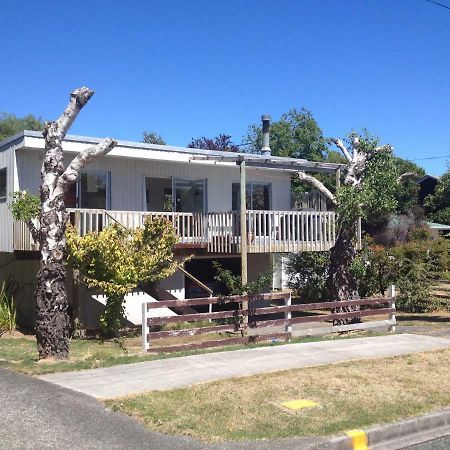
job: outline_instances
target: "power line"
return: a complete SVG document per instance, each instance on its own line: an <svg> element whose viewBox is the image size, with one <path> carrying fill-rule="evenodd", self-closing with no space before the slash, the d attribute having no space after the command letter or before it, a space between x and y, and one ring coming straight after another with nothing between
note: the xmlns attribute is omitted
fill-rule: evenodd
<svg viewBox="0 0 450 450"><path fill-rule="evenodd" d="M424 0L431 3L442 7L450 10L450 6L437 2L433 0Z"/></svg>
<svg viewBox="0 0 450 450"><path fill-rule="evenodd" d="M443 156L439 156L427 157L423 158L409 159L409 161L429 160L439 159L450 158L450 155L441 155Z"/></svg>

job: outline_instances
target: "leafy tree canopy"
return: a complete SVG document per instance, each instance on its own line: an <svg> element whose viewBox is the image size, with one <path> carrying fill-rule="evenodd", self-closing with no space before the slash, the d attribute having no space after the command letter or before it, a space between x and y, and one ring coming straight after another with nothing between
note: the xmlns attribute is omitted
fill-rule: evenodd
<svg viewBox="0 0 450 450"><path fill-rule="evenodd" d="M162 136L153 131L152 132L144 131L143 134L143 143L161 145L166 145L166 141L162 138Z"/></svg>
<svg viewBox="0 0 450 450"><path fill-rule="evenodd" d="M232 139L231 135L224 134L220 134L213 138L209 138L203 137L194 139L193 137L191 141L187 146L189 148L193 148L211 150L222 151L239 152L239 147L232 143Z"/></svg>
<svg viewBox="0 0 450 450"><path fill-rule="evenodd" d="M323 133L310 111L304 108L299 109L293 108L281 116L280 120L271 123L270 134L270 145L273 155L287 157L298 158L319 161L323 161L326 157L328 153L327 141L323 135ZM262 147L262 127L259 125L250 125L245 141L249 142L248 151L254 153L258 153Z"/></svg>
<svg viewBox="0 0 450 450"><path fill-rule="evenodd" d="M418 207L418 198L419 186L417 183L417 179L426 174L425 173L424 169L413 162L397 157L393 157L398 177L399 176L406 173L416 174L416 177L407 178L402 182L397 184L396 198L397 204L396 212L399 214L405 214L412 211Z"/></svg>
<svg viewBox="0 0 450 450"><path fill-rule="evenodd" d="M42 131L44 127L44 122L42 118L37 118L30 114L22 118L17 118L14 114L4 113L0 113L0 142L24 130Z"/></svg>
<svg viewBox="0 0 450 450"><path fill-rule="evenodd" d="M450 225L450 165L446 172L438 181L434 194L428 195L425 200L425 204L427 216L430 220L440 223Z"/></svg>

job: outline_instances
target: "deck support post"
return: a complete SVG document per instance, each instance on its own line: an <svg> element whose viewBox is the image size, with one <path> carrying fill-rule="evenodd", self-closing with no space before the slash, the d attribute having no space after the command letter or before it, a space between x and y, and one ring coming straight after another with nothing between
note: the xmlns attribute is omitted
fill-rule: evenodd
<svg viewBox="0 0 450 450"><path fill-rule="evenodd" d="M245 285L248 283L248 278L247 255L248 251L247 246L247 222L246 193L246 167L245 160L239 161L240 169L240 223L241 245L241 276L242 284ZM248 322L248 315L244 315L242 322L242 331L243 335L247 334ZM242 301L242 311L248 311L248 301Z"/></svg>
<svg viewBox="0 0 450 450"><path fill-rule="evenodd" d="M340 179L341 175L341 171L340 168L338 168L335 173L336 179L336 190L340 188L341 184L341 180Z"/></svg>

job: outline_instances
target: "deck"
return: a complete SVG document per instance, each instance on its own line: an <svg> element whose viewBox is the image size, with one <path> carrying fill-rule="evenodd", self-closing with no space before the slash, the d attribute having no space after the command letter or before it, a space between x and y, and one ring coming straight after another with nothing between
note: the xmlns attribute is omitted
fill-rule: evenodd
<svg viewBox="0 0 450 450"><path fill-rule="evenodd" d="M239 254L241 245L240 216L239 211L200 213L120 211L97 209L69 209L71 221L77 228L81 235L101 231L104 227L116 222L124 226L133 228L141 226L147 218L163 217L172 222L178 236L180 246L203 248L207 253L218 254ZM280 211L248 210L247 215L247 244L249 253L284 253L306 251L327 251L334 245L336 233L336 218L334 212L312 211ZM32 251L38 249L24 223L17 221L14 225L14 251Z"/></svg>

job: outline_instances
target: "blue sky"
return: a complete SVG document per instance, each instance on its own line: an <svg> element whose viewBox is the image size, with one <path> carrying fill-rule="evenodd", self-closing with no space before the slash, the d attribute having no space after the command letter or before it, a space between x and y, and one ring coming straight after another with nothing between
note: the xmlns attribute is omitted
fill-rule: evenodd
<svg viewBox="0 0 450 450"><path fill-rule="evenodd" d="M365 127L395 147L397 155L411 159L450 155L450 11L423 0L188 0L78 1L74 2L2 0L0 20L3 54L0 75L0 110L21 116L30 113L52 120L59 115L72 89L86 84L97 92L71 129L72 134L103 136L110 135L118 139L141 140L143 130L153 130L161 134L170 145L185 145L194 137L231 133L236 143L241 143L249 125L259 121L262 113L269 113L275 119L293 107L305 107L311 110L327 136L343 137L350 130ZM447 168L444 158L419 161L431 174L440 174Z"/></svg>

